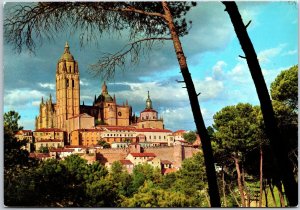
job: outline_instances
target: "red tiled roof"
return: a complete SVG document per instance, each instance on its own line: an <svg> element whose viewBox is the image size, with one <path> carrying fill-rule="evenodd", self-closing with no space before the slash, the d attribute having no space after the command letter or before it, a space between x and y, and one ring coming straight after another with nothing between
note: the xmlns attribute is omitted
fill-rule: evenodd
<svg viewBox="0 0 300 210"><path fill-rule="evenodd" d="M36 158L40 159L50 157L50 154L48 153L31 153L30 152L29 157L34 158Z"/></svg>
<svg viewBox="0 0 300 210"><path fill-rule="evenodd" d="M161 160L161 163L165 165L166 164L173 164L171 161L167 160Z"/></svg>
<svg viewBox="0 0 300 210"><path fill-rule="evenodd" d="M140 129L135 129L136 132L171 132L172 134L172 131L170 130L165 129L161 129L147 128L144 128Z"/></svg>
<svg viewBox="0 0 300 210"><path fill-rule="evenodd" d="M157 156L153 153L129 153L134 157L155 157Z"/></svg>
<svg viewBox="0 0 300 210"><path fill-rule="evenodd" d="M104 130L101 128L92 128L86 129L88 128L82 128L80 129L73 130L75 131L88 132L101 132Z"/></svg>
<svg viewBox="0 0 300 210"><path fill-rule="evenodd" d="M124 160L126 159L122 160L118 160L120 161L122 165L133 165L133 163L129 160Z"/></svg>
<svg viewBox="0 0 300 210"><path fill-rule="evenodd" d="M147 161L151 161L155 158L152 157L147 160Z"/></svg>
<svg viewBox="0 0 300 210"><path fill-rule="evenodd" d="M88 148L86 146L82 145L66 145L65 148Z"/></svg>
<svg viewBox="0 0 300 210"><path fill-rule="evenodd" d="M177 133L183 133L187 131L184 130L178 130L174 132L174 134Z"/></svg>
<svg viewBox="0 0 300 210"><path fill-rule="evenodd" d="M156 112L157 114L157 111L153 109L145 109L140 113L149 112Z"/></svg>
<svg viewBox="0 0 300 210"><path fill-rule="evenodd" d="M57 139L39 139L41 140L36 140L36 142L63 142L63 140Z"/></svg>
<svg viewBox="0 0 300 210"><path fill-rule="evenodd" d="M16 134L20 134L24 133L33 132L30 130L19 130L19 132L18 130Z"/></svg>
<svg viewBox="0 0 300 210"><path fill-rule="evenodd" d="M60 129L56 128L43 128L39 129L34 131L35 132L64 132Z"/></svg>
<svg viewBox="0 0 300 210"><path fill-rule="evenodd" d="M121 130L134 131L135 128L126 126L105 126L103 127L111 131Z"/></svg>
<svg viewBox="0 0 300 210"><path fill-rule="evenodd" d="M73 149L59 148L55 148L57 149L50 149L49 152L72 152L75 150Z"/></svg>

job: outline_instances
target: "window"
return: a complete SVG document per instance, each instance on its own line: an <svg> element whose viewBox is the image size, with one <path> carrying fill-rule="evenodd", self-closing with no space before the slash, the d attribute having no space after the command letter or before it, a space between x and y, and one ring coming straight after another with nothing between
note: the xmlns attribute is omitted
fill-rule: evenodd
<svg viewBox="0 0 300 210"><path fill-rule="evenodd" d="M72 81L72 88L76 87L75 86L75 83L73 79Z"/></svg>
<svg viewBox="0 0 300 210"><path fill-rule="evenodd" d="M69 85L69 81L70 80L66 79L66 89Z"/></svg>

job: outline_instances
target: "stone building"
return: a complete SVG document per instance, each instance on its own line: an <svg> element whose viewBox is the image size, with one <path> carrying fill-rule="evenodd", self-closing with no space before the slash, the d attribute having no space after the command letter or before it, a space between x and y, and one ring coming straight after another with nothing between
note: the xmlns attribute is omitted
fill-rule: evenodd
<svg viewBox="0 0 300 210"><path fill-rule="evenodd" d="M140 116L137 123L137 127L140 128L151 128L164 129L163 119L158 117L158 113L152 106L152 100L150 99L150 95L148 90L148 97L146 101L146 106L144 110L140 113Z"/></svg>
<svg viewBox="0 0 300 210"><path fill-rule="evenodd" d="M125 105L117 105L115 96L111 97L109 93L105 81L102 86L102 90L99 96L95 97L93 105L80 105L80 80L78 64L71 53L67 42L64 49L64 52L58 61L56 71L56 103L53 103L51 94L49 100L44 101L43 97L40 104L39 114L36 118L35 125L36 130L43 128L58 128L69 133L74 130L79 129L91 128L98 124L103 124L117 126L129 126L132 122L132 109L127 100Z"/></svg>

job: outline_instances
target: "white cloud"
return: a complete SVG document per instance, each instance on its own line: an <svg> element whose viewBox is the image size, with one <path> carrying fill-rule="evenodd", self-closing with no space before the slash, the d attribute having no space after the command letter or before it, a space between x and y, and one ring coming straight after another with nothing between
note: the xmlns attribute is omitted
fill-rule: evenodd
<svg viewBox="0 0 300 210"><path fill-rule="evenodd" d="M284 53L283 52L283 56L290 55L294 55L298 53L298 50L296 49L294 50L290 50Z"/></svg>
<svg viewBox="0 0 300 210"><path fill-rule="evenodd" d="M4 106L16 108L20 107L36 105L38 100L42 100L40 99L44 96L42 92L36 90L20 89L14 89L16 90L5 91L4 98Z"/></svg>
<svg viewBox="0 0 300 210"><path fill-rule="evenodd" d="M151 91L150 92L151 99L157 103L160 103L160 105L166 105L184 103L189 103L189 101L186 89L181 87L182 84L175 83L167 83L161 84L158 82L133 83L126 82L124 83L115 83L113 84L127 85L131 88L128 90L124 90L118 91L118 95L122 95L123 98L131 99L129 100L140 103L145 101L147 97L147 90ZM201 97L200 97L202 101L207 101L211 99L216 98L223 90L223 82L210 77L206 77L203 81L198 79L194 80L195 90L201 92Z"/></svg>
<svg viewBox="0 0 300 210"><path fill-rule="evenodd" d="M80 85L83 86L88 86L89 84L86 79L82 78L84 79L80 79Z"/></svg>
<svg viewBox="0 0 300 210"><path fill-rule="evenodd" d="M38 101L32 101L31 105L32 103L32 106L39 106L41 102L40 100Z"/></svg>
<svg viewBox="0 0 300 210"><path fill-rule="evenodd" d="M270 59L275 57L281 53L283 49L286 45L287 44L280 44L279 46L272 48L264 50L258 53L258 59L260 63L265 63L270 62Z"/></svg>
<svg viewBox="0 0 300 210"><path fill-rule="evenodd" d="M40 87L45 88L47 88L53 90L55 89L55 84L51 83L38 83Z"/></svg>
<svg viewBox="0 0 300 210"><path fill-rule="evenodd" d="M194 130L195 130L196 127L190 105L185 107L169 108L168 108L162 111L161 114L164 120L165 126L167 129L171 129L173 131L184 128L188 128ZM204 120L207 118L208 110L202 107L201 112L204 119Z"/></svg>
<svg viewBox="0 0 300 210"><path fill-rule="evenodd" d="M213 77L216 79L222 79L224 75L224 71L223 68L227 66L227 63L223 61L219 61L213 66L212 70L213 68Z"/></svg>

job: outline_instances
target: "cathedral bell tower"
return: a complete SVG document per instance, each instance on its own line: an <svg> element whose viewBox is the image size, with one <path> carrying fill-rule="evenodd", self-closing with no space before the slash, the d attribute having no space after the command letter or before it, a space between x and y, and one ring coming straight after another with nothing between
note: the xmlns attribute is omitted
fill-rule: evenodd
<svg viewBox="0 0 300 210"><path fill-rule="evenodd" d="M79 74L78 63L74 59L74 58L70 52L68 43L65 44L64 52L57 64L56 75L56 89L57 111L57 128L61 129L66 130L66 120L70 118L79 114L80 108L79 109L80 103L80 93Z"/></svg>

